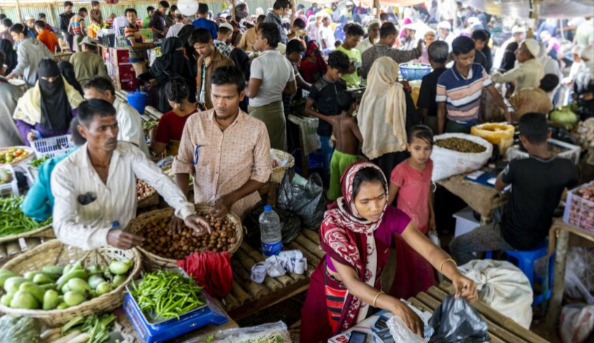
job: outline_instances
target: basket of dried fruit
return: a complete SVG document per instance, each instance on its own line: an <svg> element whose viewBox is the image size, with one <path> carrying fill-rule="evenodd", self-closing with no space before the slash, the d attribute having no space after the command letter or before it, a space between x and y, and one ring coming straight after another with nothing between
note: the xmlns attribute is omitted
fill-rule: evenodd
<svg viewBox="0 0 594 343"><path fill-rule="evenodd" d="M228 251L231 255L237 251L243 240L243 229L241 221L237 215L230 213L222 220L218 220L208 215L212 207L204 204L196 204L196 211L211 223L212 233L199 236L190 228L184 226L183 232L178 233L168 229L169 224L174 213L174 208L162 209L145 213L132 220L127 227L127 231L144 236L145 241L139 249L143 255L143 262L146 269L151 270L177 267L176 260L180 260L196 252L209 251L223 252Z"/></svg>
<svg viewBox="0 0 594 343"><path fill-rule="evenodd" d="M145 182L137 178L136 184L137 198L137 208L142 208L147 207L154 206L159 204L159 195L154 188L153 188Z"/></svg>
<svg viewBox="0 0 594 343"><path fill-rule="evenodd" d="M484 139L474 135L457 133L439 135L434 137L434 145L431 156L434 166L432 178L434 182L459 174L474 171L482 167L489 159L492 155L493 147L491 143Z"/></svg>
<svg viewBox="0 0 594 343"><path fill-rule="evenodd" d="M295 162L294 157L290 154L286 152L276 149L271 149L270 152L271 158L273 163L272 168L271 181L279 184L281 183L285 173L288 169L294 166Z"/></svg>

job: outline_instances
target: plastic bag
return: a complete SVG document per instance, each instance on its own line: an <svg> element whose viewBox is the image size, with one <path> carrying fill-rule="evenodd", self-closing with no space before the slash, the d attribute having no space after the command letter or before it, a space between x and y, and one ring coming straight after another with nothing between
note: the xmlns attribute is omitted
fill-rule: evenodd
<svg viewBox="0 0 594 343"><path fill-rule="evenodd" d="M456 298L450 295L446 297L429 321L429 323L435 331L428 343L476 343L491 342L487 333L488 325L484 322L476 311L462 297Z"/></svg>
<svg viewBox="0 0 594 343"><path fill-rule="evenodd" d="M319 175L315 173L310 176L308 180L295 173L294 169L288 169L280 186L277 201L277 207L286 210L296 213L302 220L304 227L314 230L318 230L322 222L326 206L326 201L323 192L322 180Z"/></svg>
<svg viewBox="0 0 594 343"><path fill-rule="evenodd" d="M563 343L582 343L589 337L594 330L594 306L590 305L586 306L576 305L568 305L563 307L560 319L560 332Z"/></svg>
<svg viewBox="0 0 594 343"><path fill-rule="evenodd" d="M287 244L297 237L300 233L302 228L302 222L300 217L296 214L290 211L278 208L273 209L278 214L282 224L281 232L284 245ZM244 239L250 246L260 246L261 242L259 226L259 215L263 212L264 204L261 203L253 209L245 219L244 222L246 227L255 229L248 230L247 234L244 234Z"/></svg>
<svg viewBox="0 0 594 343"><path fill-rule="evenodd" d="M454 175L460 174L476 170L482 167L488 161L492 154L493 150L493 145L484 139L473 135L456 133L438 135L434 137L434 141L449 138L459 138L474 142L485 147L486 151L479 153L463 153L447 149L434 145L431 156L434 166L432 177L432 181L438 181Z"/></svg>
<svg viewBox="0 0 594 343"><path fill-rule="evenodd" d="M528 330L532 321L532 311L533 291L528 279L522 271L514 265L507 261L485 260L473 260L459 268L462 274L471 279L477 284L477 288L479 292L479 299L497 311L512 319Z"/></svg>
<svg viewBox="0 0 594 343"><path fill-rule="evenodd" d="M265 324L251 327L225 330L221 331L214 335L212 340L209 340L210 343L241 343L264 342L268 341L276 343L292 343L286 324L281 321L278 322ZM198 340L191 340L188 342L198 342Z"/></svg>
<svg viewBox="0 0 594 343"><path fill-rule="evenodd" d="M594 298L591 293L594 291L594 249L582 247L572 247L569 251L567 258L565 278L565 288L564 293L573 298L579 298L583 299L589 304L594 304Z"/></svg>
<svg viewBox="0 0 594 343"><path fill-rule="evenodd" d="M422 338L411 331L398 316L394 315L387 321L387 325L391 334L393 338L394 342L420 343L428 342Z"/></svg>

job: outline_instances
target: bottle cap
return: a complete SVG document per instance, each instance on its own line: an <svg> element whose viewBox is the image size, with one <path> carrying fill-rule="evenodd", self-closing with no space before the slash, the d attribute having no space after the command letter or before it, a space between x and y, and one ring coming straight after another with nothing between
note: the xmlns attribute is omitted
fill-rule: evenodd
<svg viewBox="0 0 594 343"><path fill-rule="evenodd" d="M272 211L272 206L270 205L265 205L264 208L264 212L268 212Z"/></svg>
<svg viewBox="0 0 594 343"><path fill-rule="evenodd" d="M112 223L112 228L119 228L120 226L119 220L118 222L117 220Z"/></svg>

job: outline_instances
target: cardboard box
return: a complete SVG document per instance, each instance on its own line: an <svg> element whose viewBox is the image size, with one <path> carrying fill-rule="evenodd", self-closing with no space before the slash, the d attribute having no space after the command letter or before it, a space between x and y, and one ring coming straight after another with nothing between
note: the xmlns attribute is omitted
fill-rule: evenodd
<svg viewBox="0 0 594 343"><path fill-rule="evenodd" d="M110 59L114 65L118 65L122 63L129 63L129 50L126 48L110 48Z"/></svg>

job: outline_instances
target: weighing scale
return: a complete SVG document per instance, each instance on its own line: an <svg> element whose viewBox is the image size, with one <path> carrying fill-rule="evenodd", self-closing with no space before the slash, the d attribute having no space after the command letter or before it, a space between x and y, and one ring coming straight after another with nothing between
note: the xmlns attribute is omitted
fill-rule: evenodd
<svg viewBox="0 0 594 343"><path fill-rule="evenodd" d="M160 320L147 317L140 309L134 298L126 292L123 304L123 308L130 320L136 332L143 343L156 343L165 341L179 336L209 324L217 325L221 325L225 323L229 320L220 308L206 292L202 290L203 300L205 304L177 318L173 318L168 320Z"/></svg>

